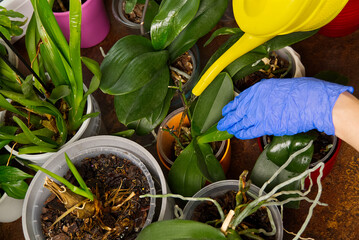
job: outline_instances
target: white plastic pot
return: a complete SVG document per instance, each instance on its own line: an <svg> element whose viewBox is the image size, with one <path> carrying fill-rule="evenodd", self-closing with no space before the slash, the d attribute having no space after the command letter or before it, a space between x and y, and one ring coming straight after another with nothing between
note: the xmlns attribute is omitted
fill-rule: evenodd
<svg viewBox="0 0 359 240"><path fill-rule="evenodd" d="M74 136L62 146L62 148L69 145L82 138L85 138L91 136L98 135L100 131L101 127L101 114L99 116L85 120ZM19 154L18 151L12 150L10 146L6 144L5 149L10 152L18 158L30 161L33 163L41 166L43 164L55 153L51 152L36 154ZM90 95L89 95L87 99L87 105L86 114L96 112L100 112L100 109L95 99ZM5 118L5 112L0 112L0 123Z"/></svg>
<svg viewBox="0 0 359 240"><path fill-rule="evenodd" d="M124 157L131 160L134 159L136 166L145 165L148 171L145 173L152 177L157 194L168 194L168 187L161 169L156 160L147 150L140 145L130 140L121 137L102 135L82 139L64 147L51 157L43 166L45 168L59 175L64 175L68 170L63 153L66 152L74 163L78 162L86 156L94 156L104 152L116 153L119 157ZM49 191L42 186L46 175L42 172L37 172L32 180L25 197L22 212L22 223L25 239L32 240L43 239L40 223L40 216L43 203L50 195ZM152 199L151 205L156 206L151 218L154 221L173 218L172 214L173 204L166 199ZM149 219L146 223L147 225L150 221Z"/></svg>
<svg viewBox="0 0 359 240"><path fill-rule="evenodd" d="M193 196L194 198L207 197L214 198L223 195L229 191L238 191L239 189L238 184L238 180L222 180L224 181L219 181L206 186L199 191ZM269 210L271 211L272 215L277 231L275 236L275 240L283 240L283 224L281 216L279 211L276 206L268 206ZM203 202L199 201L189 201L186 205L183 211L183 219L190 220L196 207ZM259 188L252 184L249 190L252 194L258 196L259 192Z"/></svg>
<svg viewBox="0 0 359 240"><path fill-rule="evenodd" d="M4 193L0 199L0 222L4 222L5 223L14 221L21 217L22 212L22 208L24 200L22 199L17 199L10 197L5 193Z"/></svg>

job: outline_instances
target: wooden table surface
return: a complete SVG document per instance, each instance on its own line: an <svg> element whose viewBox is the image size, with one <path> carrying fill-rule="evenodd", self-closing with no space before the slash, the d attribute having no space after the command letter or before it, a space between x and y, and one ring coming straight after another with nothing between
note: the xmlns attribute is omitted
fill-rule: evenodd
<svg viewBox="0 0 359 240"><path fill-rule="evenodd" d="M323 191L321 201L330 205L326 207L316 207L314 214L307 229L302 236L325 240L334 239L359 239L359 192L359 153L347 144L343 143L335 165L331 173L323 181ZM347 36L338 38L330 38L317 34L310 38L292 46L301 56L302 61L306 69L306 75L310 77L323 70L332 70L347 76L350 80L350 84L356 89L354 95L359 97L359 30ZM240 173L245 169L251 170L260 152L256 140L240 140L233 138L232 143L232 159L230 169L227 175L228 179L238 179ZM94 47L82 50L82 54L92 58L101 63L103 59L100 50L101 46L106 53L116 41L122 37L137 32L127 28L116 20L112 15L111 6L112 0L104 0L111 23L111 28L110 32L104 41ZM125 129L118 121L114 112L113 97L103 94L99 89L93 94L101 108L102 119L109 134ZM284 217L284 227L289 231L298 231L308 211L308 204L302 204L300 210L286 209ZM24 239L22 232L21 218L12 223L0 223L0 239L9 240L19 240ZM202 68L215 50L225 41L227 37L220 37L204 48L203 43L209 38L210 34L206 34L198 43ZM152 142L152 136L134 137L131 139L143 145ZM236 26L234 21L221 21L214 30L223 26ZM15 45L24 54L24 42L22 38ZM146 147L158 160L154 144ZM89 72L85 70L85 83L88 84L91 76ZM290 235L286 234L285 239L291 239Z"/></svg>

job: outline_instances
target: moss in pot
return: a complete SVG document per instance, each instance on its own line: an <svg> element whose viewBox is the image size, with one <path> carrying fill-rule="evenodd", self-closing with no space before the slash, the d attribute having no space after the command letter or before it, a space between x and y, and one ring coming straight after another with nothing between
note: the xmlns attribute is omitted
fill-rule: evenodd
<svg viewBox="0 0 359 240"><path fill-rule="evenodd" d="M143 172L143 165L141 168L131 160L126 159L111 153L107 153L90 157L84 158L76 168L65 154L67 164L71 170L62 178L42 168L35 165L29 166L42 171L64 184L62 186L50 179L46 177L44 187L49 189L53 193L46 201L41 216L41 223L44 236L48 239L59 237L69 237L72 239L101 239L105 238L112 239L122 238L129 239L135 239L139 231L148 223L148 219L152 219L154 209L150 210L150 199L144 201L138 197L146 193L154 192L153 187L153 182ZM71 184L77 180L78 183L77 187Z"/></svg>

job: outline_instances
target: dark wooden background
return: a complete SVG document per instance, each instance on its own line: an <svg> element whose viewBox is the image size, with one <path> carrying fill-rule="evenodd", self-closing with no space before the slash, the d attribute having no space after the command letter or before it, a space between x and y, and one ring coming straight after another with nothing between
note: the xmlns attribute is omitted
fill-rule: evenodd
<svg viewBox="0 0 359 240"><path fill-rule="evenodd" d="M321 201L330 205L326 207L319 206L315 208L313 216L307 229L302 236L325 240L334 239L359 239L359 164L359 153L347 144L343 143L335 165L331 173L323 181L323 191ZM302 61L306 69L306 76L312 76L321 71L328 70L336 71L350 78L350 83L355 89L354 95L359 97L359 30L347 36L338 38L330 38L317 34L310 38L292 46L301 56ZM227 177L231 179L238 179L240 173L246 169L251 170L260 152L256 139L244 141L232 138L232 161ZM112 0L104 0L111 23L111 28L110 32L104 41L94 47L82 50L82 54L92 58L101 63L103 59L99 48L102 47L106 53L116 41L122 37L137 32L125 27L113 17L111 9ZM100 106L103 121L108 134L125 129L117 120L114 110L113 97L103 94L99 89L93 94ZM284 227L289 231L294 232L298 231L308 212L308 204L303 203L298 210L289 209L284 212ZM21 218L12 223L0 223L0 239L9 240L19 240L24 239L22 232ZM203 43L210 37L209 33L198 42L202 69L213 52L226 40L226 37L220 37L214 40L210 45L203 47ZM145 137L133 137L132 140L146 146L153 141L152 135ZM223 26L236 26L235 21L221 21L214 30ZM24 55L24 40L20 39L15 45ZM158 159L154 144L145 147ZM84 82L88 85L91 75L86 69ZM286 234L285 239L291 239L290 235Z"/></svg>

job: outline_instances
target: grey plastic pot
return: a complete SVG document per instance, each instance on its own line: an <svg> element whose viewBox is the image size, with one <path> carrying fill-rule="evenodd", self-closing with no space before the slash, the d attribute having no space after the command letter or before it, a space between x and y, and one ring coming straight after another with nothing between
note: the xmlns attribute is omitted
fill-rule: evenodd
<svg viewBox="0 0 359 240"><path fill-rule="evenodd" d="M68 170L64 156L65 151L74 163L81 161L85 157L89 157L98 155L102 153L114 153L119 156L128 159L141 168L149 181L152 182L151 194L167 194L168 188L164 176L157 162L151 154L140 145L130 140L124 138L112 136L102 135L79 140L70 145L65 147L52 156L43 166L45 168L59 175L64 175ZM47 189L43 188L43 184L46 173L38 172L32 180L24 200L22 212L22 225L25 239L32 240L44 239L41 229L40 222L40 216L42 207L46 199L51 195ZM152 221L172 218L172 213L173 205L165 199L156 200L152 198L151 205L145 225L149 224Z"/></svg>
<svg viewBox="0 0 359 240"><path fill-rule="evenodd" d="M238 184L238 180L222 180L224 181L219 181L206 186L196 193L193 197L209 197L213 198L224 194L229 191L238 191L239 189ZM277 240L283 240L283 224L281 216L279 211L276 206L269 206L268 208L270 209L277 231L275 238ZM196 207L203 202L197 201L189 201L185 206L183 213L183 218L189 220L190 220ZM258 187L252 184L250 187L249 191L253 194L258 196L259 191Z"/></svg>

